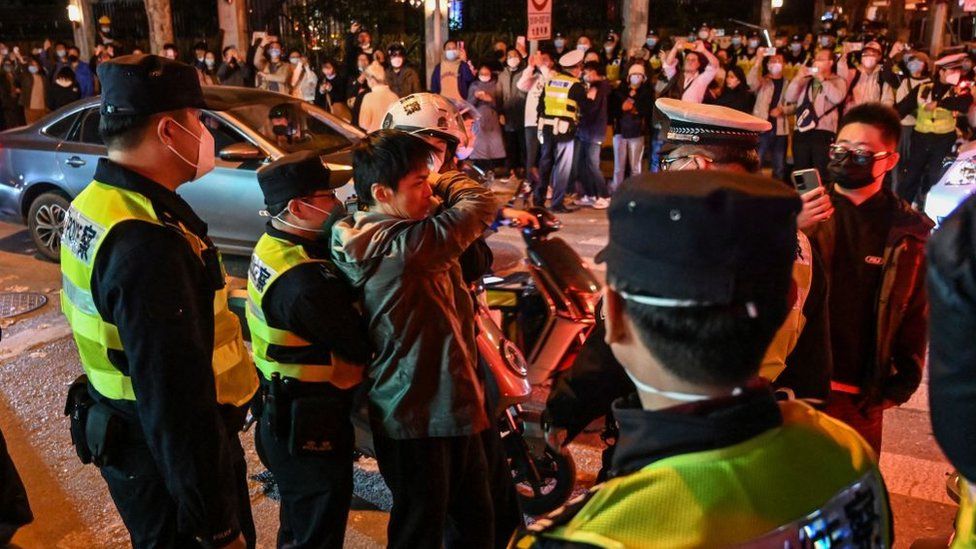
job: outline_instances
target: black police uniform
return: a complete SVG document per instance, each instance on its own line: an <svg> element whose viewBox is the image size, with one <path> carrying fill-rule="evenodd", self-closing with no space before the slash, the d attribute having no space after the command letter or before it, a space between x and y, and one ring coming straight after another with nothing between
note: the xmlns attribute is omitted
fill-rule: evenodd
<svg viewBox="0 0 976 549"><path fill-rule="evenodd" d="M349 418L355 389L341 389L329 382L305 382L282 376L279 387L262 373L261 397L255 402L255 414L259 419L255 442L259 457L274 475L281 497L278 546L294 548L342 547L353 488L353 429ZM329 230L319 239L312 240L276 229L269 221L266 236L298 246L315 262L304 263L287 270L267 289L260 306L268 325L294 333L311 344L302 348L268 349L275 359L296 363L329 364L332 352L352 364L367 364L371 353L366 322L355 306L358 297L330 262ZM340 186L349 179L338 177L323 165L317 154L299 153L284 158L259 171L258 178L268 204L273 205ZM313 422L328 426L329 449L320 451L296 451L292 432L296 421ZM322 405L311 408L313 412L297 412L294 403L302 399ZM293 417L293 411L305 417Z"/></svg>
<svg viewBox="0 0 976 549"><path fill-rule="evenodd" d="M215 248L207 236L207 226L180 196L158 183L107 159L100 159L95 175L96 182L139 194L149 200L161 224L125 222L107 234L92 264L91 295L99 316L116 326L125 351L108 350L110 363L130 379L138 400L111 400L89 386L90 397L106 405L121 422L113 446L106 449L107 463L99 469L136 547L174 547L223 546L242 534L253 548L255 535L246 480L246 463L237 433L243 424L244 409L217 404L213 369L215 292L224 286ZM117 114L142 115L205 106L196 71L186 65L151 55L124 56L100 65L98 71L103 88L101 115L106 118ZM196 236L209 247L210 262L202 262L178 227Z"/></svg>

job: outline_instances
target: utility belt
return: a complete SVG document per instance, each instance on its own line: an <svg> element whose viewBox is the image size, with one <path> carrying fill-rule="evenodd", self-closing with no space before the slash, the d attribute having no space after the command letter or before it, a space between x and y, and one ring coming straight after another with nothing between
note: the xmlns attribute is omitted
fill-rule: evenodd
<svg viewBox="0 0 976 549"><path fill-rule="evenodd" d="M261 423L261 429L268 429L274 439L285 444L290 455L329 455L352 448L353 434L350 417L355 389L343 390L329 383L313 383L282 376L276 371L269 380L261 376L259 391L252 408L254 415Z"/></svg>
<svg viewBox="0 0 976 549"><path fill-rule="evenodd" d="M130 428L123 416L106 404L95 400L89 392L89 383L86 375L81 375L72 384L69 389L65 406L64 414L70 418L70 431L72 443L80 460L84 464L92 463L100 467L114 464L117 449L129 439L142 436L141 432Z"/></svg>
<svg viewBox="0 0 976 549"><path fill-rule="evenodd" d="M99 402L91 396L87 375L81 375L72 384L69 389L63 415L70 417L70 431L72 443L80 460L84 464L91 463L99 467L117 465L125 447L135 445L146 445L145 436L139 424L125 417L122 413L103 402ZM248 406L238 407L224 404L219 406L219 412L227 434L235 436L243 428Z"/></svg>
<svg viewBox="0 0 976 549"><path fill-rule="evenodd" d="M549 127L553 136L559 136L569 134L575 127L576 123L564 118L553 118L542 116L540 116L538 120L538 130L541 134L547 126Z"/></svg>

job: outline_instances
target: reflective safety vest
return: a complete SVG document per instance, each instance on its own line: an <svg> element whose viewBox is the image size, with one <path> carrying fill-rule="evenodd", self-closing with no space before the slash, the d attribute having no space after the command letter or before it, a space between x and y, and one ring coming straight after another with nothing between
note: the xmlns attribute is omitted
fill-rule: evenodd
<svg viewBox="0 0 976 549"><path fill-rule="evenodd" d="M931 82L927 82L919 86L918 97L918 109L915 115L916 120L915 131L928 134L943 134L954 133L956 129L956 116L952 111L939 107L932 111L926 110L923 106L928 102L927 98L931 95L934 84Z"/></svg>
<svg viewBox="0 0 976 549"><path fill-rule="evenodd" d="M610 548L790 547L890 547L889 502L872 449L851 428L795 400L780 403L784 424L730 447L673 456L656 461L632 474L611 479L529 527L529 534L512 544L518 548L532 548L540 538Z"/></svg>
<svg viewBox="0 0 976 549"><path fill-rule="evenodd" d="M550 118L559 118L568 119L574 122L578 121L579 113L579 108L576 101L569 97L570 90L574 84L579 84L579 80L571 76L559 73L551 77L546 83L544 89L544 95L545 117Z"/></svg>
<svg viewBox="0 0 976 549"><path fill-rule="evenodd" d="M278 279L292 268L308 263L327 263L310 257L301 245L265 234L259 240L253 252L249 272L247 289L248 301L246 316L250 332L255 363L266 379L270 380L273 373L307 382L330 382L342 389L354 387L362 380L362 367L345 363L336 357L319 357L310 349L303 353L304 349L311 347L311 343L289 330L270 326L263 311L263 300L269 290ZM276 361L276 350L273 346L283 349L289 357L309 357L300 363ZM327 310L321 314L330 314Z"/></svg>
<svg viewBox="0 0 976 549"><path fill-rule="evenodd" d="M959 480L960 500L960 504L957 516L955 534L951 545L951 549L976 549L976 498L974 498L976 491L973 484L960 475Z"/></svg>
<svg viewBox="0 0 976 549"><path fill-rule="evenodd" d="M108 356L109 349L124 352L124 346L116 326L102 318L96 308L91 291L91 281L95 260L106 237L121 222L137 220L162 226L150 200L140 193L93 181L74 200L66 215L60 253L63 287L60 293L62 310L72 330L84 370L91 385L102 395L109 399L135 401L137 396L133 389L131 379L114 366ZM212 365L218 403L239 406L246 404L256 392L258 385L257 376L244 343L239 319L228 309L227 288L215 292L214 303L214 344ZM207 244L183 226L166 225L179 231L199 258Z"/></svg>
<svg viewBox="0 0 976 549"><path fill-rule="evenodd" d="M803 232L798 232L799 255L793 265L792 282L796 291L795 300L783 324L777 332L766 353L760 367L759 376L774 382L787 366L786 359L795 347L801 333L805 327L806 319L803 310L812 285L813 273L812 248L808 237Z"/></svg>

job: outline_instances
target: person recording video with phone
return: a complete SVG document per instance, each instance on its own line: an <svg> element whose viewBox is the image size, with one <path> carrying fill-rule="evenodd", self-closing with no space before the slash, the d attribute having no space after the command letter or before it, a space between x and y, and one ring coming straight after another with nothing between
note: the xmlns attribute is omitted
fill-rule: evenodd
<svg viewBox="0 0 976 549"><path fill-rule="evenodd" d="M834 60L833 49L823 48L817 50L810 66L805 65L801 66L786 92L786 103L796 105L796 127L793 136L794 169L816 168L822 177L827 176L828 150L836 135L840 109L847 95L847 84L845 80L834 73Z"/></svg>
<svg viewBox="0 0 976 549"><path fill-rule="evenodd" d="M920 385L927 342L927 299L925 291L925 244L934 223L883 186L886 174L897 166L900 119L896 110L878 103L868 103L852 108L841 121L836 143L829 147L828 196L834 209L832 214L820 213L807 234L823 262L829 288L828 307L833 363L831 390L826 412L857 430L877 452L881 451L883 410L906 402ZM798 219L799 226L824 199L816 192L803 194L804 207Z"/></svg>

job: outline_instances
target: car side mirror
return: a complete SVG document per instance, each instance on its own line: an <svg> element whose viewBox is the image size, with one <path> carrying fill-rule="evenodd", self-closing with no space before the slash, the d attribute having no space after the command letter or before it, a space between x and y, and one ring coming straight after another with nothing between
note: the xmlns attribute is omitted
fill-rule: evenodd
<svg viewBox="0 0 976 549"><path fill-rule="evenodd" d="M249 143L234 143L222 149L219 154L221 160L233 162L234 161L258 160L266 158L265 153L255 146Z"/></svg>

